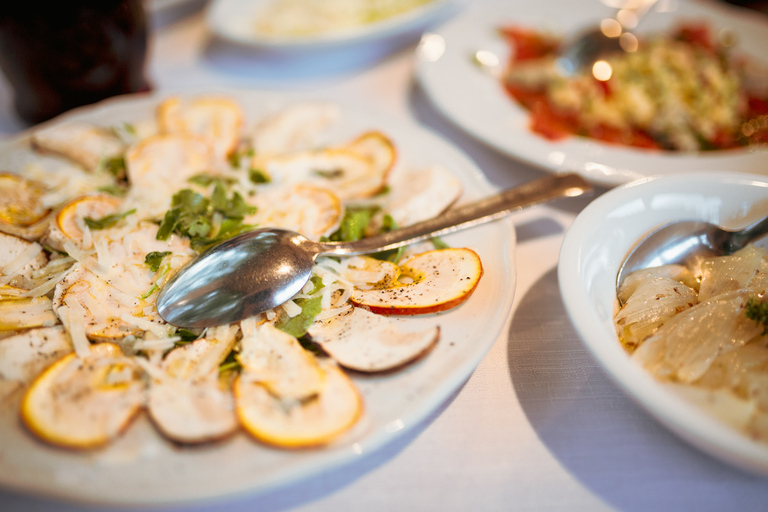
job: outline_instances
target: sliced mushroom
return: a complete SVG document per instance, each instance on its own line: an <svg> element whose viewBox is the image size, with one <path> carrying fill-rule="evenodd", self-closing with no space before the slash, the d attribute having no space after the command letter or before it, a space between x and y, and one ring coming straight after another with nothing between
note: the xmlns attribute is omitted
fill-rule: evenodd
<svg viewBox="0 0 768 512"><path fill-rule="evenodd" d="M40 150L60 155L78 164L88 171L93 171L99 168L102 162L111 158L118 157L125 151L125 144L119 137L110 130L89 124L74 123L57 124L35 131L31 139L34 146Z"/></svg>
<svg viewBox="0 0 768 512"><path fill-rule="evenodd" d="M385 196L384 212L388 213L399 226L405 226L438 216L454 203L462 193L462 186L460 181L449 171L443 167L435 165L423 169L399 173L390 184L390 192Z"/></svg>
<svg viewBox="0 0 768 512"><path fill-rule="evenodd" d="M236 149L239 144L244 117L242 109L238 103L228 98L207 96L184 100L179 97L171 97L162 102L157 109L157 119L160 133L183 133L200 135L209 139L217 158L222 160Z"/></svg>
<svg viewBox="0 0 768 512"><path fill-rule="evenodd" d="M220 377L219 367L231 350L235 340L233 328L223 336L212 335L174 349L164 359L161 367L162 373L154 376L148 394L148 411L157 428L167 437L180 443L201 443L224 438L236 431L239 425L235 413L229 381Z"/></svg>
<svg viewBox="0 0 768 512"><path fill-rule="evenodd" d="M30 431L44 441L64 447L82 449L94 448L105 444L120 434L140 410L144 400L145 386L140 369L132 359L125 356L117 345L106 343L92 346L88 355L82 359L73 352L52 365L33 381L22 400L21 418Z"/></svg>
<svg viewBox="0 0 768 512"><path fill-rule="evenodd" d="M69 337L62 326L57 326L34 329L0 340L0 379L17 381L25 385L31 383L43 371L52 364L73 351L73 347Z"/></svg>
<svg viewBox="0 0 768 512"><path fill-rule="evenodd" d="M320 345L324 351L345 368L363 372L373 372L388 371L405 365L418 359L431 350L439 340L440 330L438 326L415 332L403 332L395 319L375 314L360 308L355 308L338 316L320 322L316 322L307 330L312 340Z"/></svg>
<svg viewBox="0 0 768 512"><path fill-rule="evenodd" d="M323 102L304 102L291 105L267 117L256 126L252 134L252 146L254 150L253 167L260 168L266 160L274 156L311 150L317 147L320 133L339 116L339 110L337 106L331 103Z"/></svg>
<svg viewBox="0 0 768 512"><path fill-rule="evenodd" d="M245 219L244 223L289 229L301 233L311 239L317 240L332 233L337 229L342 217L342 207L341 202L334 192L329 189L306 185L298 185L290 187L266 190L259 195L259 204L267 207L258 208L254 215Z"/></svg>
<svg viewBox="0 0 768 512"><path fill-rule="evenodd" d="M362 408L362 402L358 392L345 374L331 361L318 359L301 347L296 339L269 324L262 324L255 328L255 333L244 336L241 342L242 348L239 358L243 368L233 387L238 418L247 432L265 443L294 448L326 444L352 426L360 415Z"/></svg>
<svg viewBox="0 0 768 512"><path fill-rule="evenodd" d="M453 248L423 252L409 258L400 265L400 278L392 287L367 290L354 289L350 299L352 303L376 313L390 315L411 315L433 313L456 307L467 299L475 290L484 271L479 257L473 250L465 248Z"/></svg>
<svg viewBox="0 0 768 512"><path fill-rule="evenodd" d="M377 168L371 160L349 149L325 149L316 151L300 153L270 159L265 165L265 170L276 182L284 184L309 184L330 189L343 201L367 198L372 196L384 189L387 169Z"/></svg>
<svg viewBox="0 0 768 512"><path fill-rule="evenodd" d="M187 180L194 175L213 169L215 160L213 148L206 138L196 135L181 133L166 133L152 136L142 140L127 151L125 158L128 177L132 186L126 199L126 204L134 204L141 209L142 218L161 217L168 210L172 196L179 190L188 186Z"/></svg>

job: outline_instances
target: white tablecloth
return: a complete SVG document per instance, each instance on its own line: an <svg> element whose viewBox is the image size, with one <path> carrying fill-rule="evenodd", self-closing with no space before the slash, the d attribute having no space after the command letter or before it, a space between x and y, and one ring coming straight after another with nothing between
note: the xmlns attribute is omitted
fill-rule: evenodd
<svg viewBox="0 0 768 512"><path fill-rule="evenodd" d="M505 330L469 380L425 422L377 452L369 454L354 463L288 487L196 505L194 510L230 512L291 510L340 512L347 510L384 511L604 510L764 510L768 508L768 481L733 469L684 444L626 397L606 376L579 340L563 309L556 270L560 245L568 225L589 200L579 199L553 206L538 207L516 214L518 287ZM474 159L495 186L507 187L541 176L542 172L503 156L462 133L437 113L413 79L415 41L386 58L350 54L344 64L254 59L252 55L212 39L206 29L202 10L204 2L184 1L155 12L148 73L159 91L191 87L208 91L228 86L315 91L327 97L364 104L403 118L411 118L448 138ZM54 502L0 489L0 511L81 511L84 505ZM8 85L0 81L0 134L10 136L24 127L13 115ZM171 510L190 510L189 504ZM469 8L483 8L480 1Z"/></svg>

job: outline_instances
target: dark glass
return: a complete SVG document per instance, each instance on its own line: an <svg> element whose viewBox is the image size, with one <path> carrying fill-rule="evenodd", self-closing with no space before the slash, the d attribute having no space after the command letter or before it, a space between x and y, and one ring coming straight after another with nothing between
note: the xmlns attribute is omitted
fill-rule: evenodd
<svg viewBox="0 0 768 512"><path fill-rule="evenodd" d="M13 89L15 109L21 118L30 123L38 123L78 106L87 105L112 96L149 90L150 86L145 76L145 64L147 49L147 22L142 0L63 0L44 3L22 0L7 3L0 10L0 67Z"/></svg>

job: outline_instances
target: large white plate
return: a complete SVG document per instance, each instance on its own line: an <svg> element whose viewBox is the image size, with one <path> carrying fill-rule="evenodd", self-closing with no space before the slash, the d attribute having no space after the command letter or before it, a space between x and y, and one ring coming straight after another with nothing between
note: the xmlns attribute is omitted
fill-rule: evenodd
<svg viewBox="0 0 768 512"><path fill-rule="evenodd" d="M591 203L579 214L566 233L561 250L558 268L558 277L566 311L582 340L608 374L634 399L661 422L685 440L714 456L738 467L768 476L768 445L754 441L675 394L629 358L618 339L613 324L613 314L616 297L615 281L619 267L627 253L642 236L656 227L677 220L701 220L711 222L733 229L743 227L768 214L768 177L727 171L715 172L703 171L694 179L684 175L642 179L609 191Z"/></svg>
<svg viewBox="0 0 768 512"><path fill-rule="evenodd" d="M436 0L387 19L357 27L325 33L309 35L303 37L268 35L258 33L255 29L255 25L262 9L274 0L214 0L207 11L206 18L209 28L217 35L230 41L254 48L287 52L312 52L356 45L381 43L418 36L423 30L444 17L451 8L455 7L457 0Z"/></svg>
<svg viewBox="0 0 768 512"><path fill-rule="evenodd" d="M352 431L327 448L289 452L263 446L242 433L227 441L202 447L180 448L160 438L143 414L116 443L101 451L77 453L50 447L36 441L20 427L16 404L0 404L0 485L22 491L94 502L121 503L164 503L195 500L244 492L254 492L301 479L363 457L418 424L441 405L468 378L500 334L511 307L515 286L514 250L515 240L514 229L509 219L446 237L449 245L473 247L481 256L486 273L473 296L462 306L446 313L402 320L414 326L439 323L442 330L441 340L428 356L401 371L381 376L352 376L365 401L364 415ZM455 147L419 126L342 104L343 120L330 137L341 142L366 129L379 129L392 137L398 147L399 162L417 166L439 163L454 171L466 189L462 200L484 197L494 191L474 164ZM138 97L104 103L70 117L109 125L151 117L157 97ZM294 101L298 97L258 92L228 91L241 102L251 123L262 113ZM30 157L27 137L0 145L0 169L19 170Z"/></svg>
<svg viewBox="0 0 768 512"><path fill-rule="evenodd" d="M528 115L504 91L499 81L473 63L472 56L479 50L491 51L505 63L510 52L497 33L497 29L506 24L524 25L569 36L595 23L613 11L596 0L576 2L569 0L542 0L533 2L489 1L440 27L437 31L425 35L418 51L417 75L428 96L443 114L471 135L504 153L540 168L552 171L575 171L598 184L612 186L650 175L722 169L768 174L768 150L735 150L688 155L667 153L620 147L578 137L552 143L528 130ZM672 0L658 3L675 8L673 12L662 14L655 12L648 15L641 24L642 31L659 31L670 27L679 19L706 20L714 29L730 27L738 37L738 50L768 65L768 19L749 11L730 8L712 3Z"/></svg>

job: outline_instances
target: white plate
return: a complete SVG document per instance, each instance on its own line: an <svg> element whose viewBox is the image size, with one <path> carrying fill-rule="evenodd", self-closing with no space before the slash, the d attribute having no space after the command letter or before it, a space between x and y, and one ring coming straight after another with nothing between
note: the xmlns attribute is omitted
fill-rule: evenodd
<svg viewBox="0 0 768 512"><path fill-rule="evenodd" d="M507 95L498 81L473 63L472 56L479 50L488 50L500 58L502 63L507 61L509 53L507 46L497 34L497 29L507 24L516 24L568 35L594 24L612 11L597 1L541 0L534 2L497 2L487 3L447 23L434 32L425 35L418 50L417 75L428 96L443 114L471 135L504 153L540 168L552 171L576 171L597 184L612 186L650 175L706 170L733 170L768 174L768 150L734 150L696 155L671 154L620 147L578 137L552 143L528 130L528 114ZM679 19L706 20L713 28L730 27L737 33L739 50L768 65L768 55L764 50L768 42L768 19L750 11L733 9L711 3L672 0L660 3L677 7L675 11L667 14L651 13L640 26L645 31L659 31L670 27Z"/></svg>
<svg viewBox="0 0 768 512"><path fill-rule="evenodd" d="M314 52L356 45L382 43L399 39L417 38L426 28L446 16L450 8L455 6L457 0L436 0L403 13L381 21L340 31L309 35L303 37L267 35L258 33L255 29L255 23L262 9L274 0L214 0L207 11L206 18L209 27L213 33L229 41L254 48L287 52Z"/></svg>
<svg viewBox="0 0 768 512"><path fill-rule="evenodd" d="M643 179L607 192L587 206L577 217L566 233L560 254L558 276L566 311L583 341L607 373L633 398L664 424L684 439L708 453L741 468L768 476L768 445L758 443L737 432L666 389L647 372L629 358L617 338L612 321L616 296L615 281L620 263L637 240L652 229L668 222L686 219L710 221L731 228L740 228L768 213L768 177L724 171L720 172L702 172L694 179L682 175Z"/></svg>
<svg viewBox="0 0 768 512"><path fill-rule="evenodd" d="M352 431L326 448L290 452L262 446L241 432L227 441L206 446L182 449L160 438L143 414L124 435L105 450L79 453L53 448L39 443L21 429L15 404L0 404L0 486L37 494L94 502L121 503L163 503L189 501L244 492L254 492L302 479L366 456L420 423L464 383L499 336L511 307L515 286L514 250L515 234L511 221L505 220L446 237L449 245L473 247L482 257L485 273L474 295L464 304L448 312L403 320L414 326L441 325L441 340L430 354L404 370L380 376L352 376L364 399L364 415ZM494 191L474 164L455 147L417 125L342 104L342 122L330 137L341 142L364 130L376 128L391 136L398 147L399 162L417 166L439 163L454 171L465 186L463 200L483 197ZM149 118L158 97L140 97L106 102L68 117L109 125ZM228 91L242 103L250 123L265 112L294 101L299 97L262 92ZM0 146L0 169L18 170L29 157L26 136Z"/></svg>

